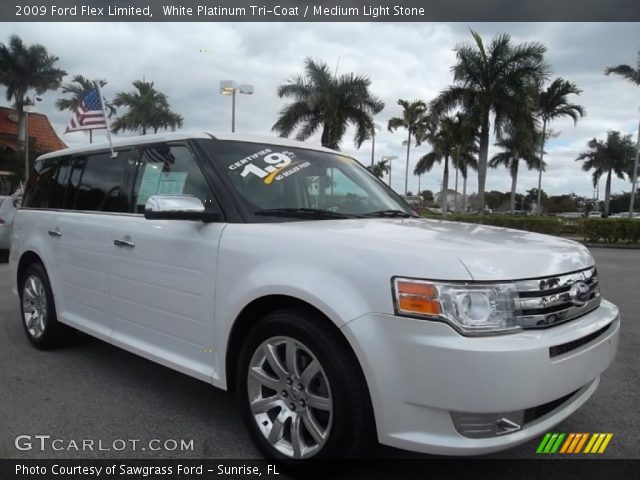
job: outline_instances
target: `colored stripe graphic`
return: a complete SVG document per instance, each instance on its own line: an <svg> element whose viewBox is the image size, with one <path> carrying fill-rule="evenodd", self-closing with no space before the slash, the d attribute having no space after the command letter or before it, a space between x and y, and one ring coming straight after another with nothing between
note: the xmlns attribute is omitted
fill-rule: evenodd
<svg viewBox="0 0 640 480"><path fill-rule="evenodd" d="M536 453L542 453L546 444L551 436L551 434L550 433L546 433L538 447L536 451Z"/></svg>
<svg viewBox="0 0 640 480"><path fill-rule="evenodd" d="M553 454L557 453L564 454L599 454L604 453L613 436L613 433L567 433L546 433L537 448L536 453L541 454Z"/></svg>
<svg viewBox="0 0 640 480"><path fill-rule="evenodd" d="M573 441L575 437L576 434L574 433L570 433L562 447L559 453L563 454L566 453L567 450L570 445Z"/></svg>
<svg viewBox="0 0 640 480"><path fill-rule="evenodd" d="M559 449L563 439L565 438L565 433L560 433L555 443L551 449L549 453L555 454L558 450Z"/></svg>
<svg viewBox="0 0 640 480"><path fill-rule="evenodd" d="M597 453L601 454L602 452L603 454L606 449L613 436L613 434L612 433L608 433L605 438L601 445L599 450Z"/></svg>
<svg viewBox="0 0 640 480"><path fill-rule="evenodd" d="M589 436L589 434L587 433L583 433L581 438L576 448L574 453L580 453L583 447Z"/></svg>

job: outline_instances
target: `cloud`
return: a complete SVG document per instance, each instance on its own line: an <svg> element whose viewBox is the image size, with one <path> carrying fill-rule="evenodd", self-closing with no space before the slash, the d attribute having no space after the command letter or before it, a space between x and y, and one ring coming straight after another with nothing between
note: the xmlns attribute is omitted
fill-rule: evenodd
<svg viewBox="0 0 640 480"><path fill-rule="evenodd" d="M548 47L547 59L554 76L561 76L576 83L584 92L573 100L586 107L587 115L574 126L571 120L559 120L550 127L561 135L546 147L549 170L543 174L543 188L551 194L574 192L583 195L593 195L592 179L574 160L590 138L605 138L607 130L614 129L636 135L640 89L621 79L602 75L605 66L635 62L640 45L636 23L347 23L16 23L2 24L3 32L19 34L27 44L41 43L60 58L60 65L71 75L80 73L91 78L104 77L109 83L103 93L108 97L131 88L131 82L144 77L168 95L173 109L184 116L186 130L228 131L230 127L230 98L218 94L218 81L230 79L255 85L255 94L237 96L237 132L273 135L270 129L285 101L276 96L276 87L301 72L305 57L323 60L338 73L353 72L371 77L373 93L385 101L386 107L374 120L384 128L376 137L376 158L386 155L399 156L393 163L393 188L403 191L406 151L402 144L406 137L404 131L388 132L386 126L389 118L401 114L398 98L431 100L453 80L450 69L455 60L454 46L470 41L469 28L480 31L486 42L497 33L510 33L516 42L541 41ZM84 133L62 135L69 118L69 112L58 112L53 106L60 93L48 91L38 109L49 116L56 130L69 145L88 142ZM343 151L366 164L370 162L371 142L365 142L359 150L354 147L352 129L342 144ZM505 168L488 172L487 188L505 191L510 188L510 178ZM422 177L421 187L439 191L443 168L437 167ZM537 172L521 170L517 190L522 192L537 185ZM410 173L419 158L430 150L428 146L411 149ZM629 183L615 180L612 191L629 190ZM418 179L410 174L409 189L416 192ZM471 191L478 187L473 172L468 183ZM320 143L318 135L309 141Z"/></svg>

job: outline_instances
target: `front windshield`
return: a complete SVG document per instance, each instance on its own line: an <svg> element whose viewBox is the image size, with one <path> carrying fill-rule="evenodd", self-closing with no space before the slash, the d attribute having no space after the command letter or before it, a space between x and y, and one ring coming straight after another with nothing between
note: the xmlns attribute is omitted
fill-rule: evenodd
<svg viewBox="0 0 640 480"><path fill-rule="evenodd" d="M265 221L265 217L316 219L341 218L355 218L371 216L414 216L415 212L407 205L401 197L381 183L356 161L342 154L264 144L229 141L216 142L215 151L216 157L242 201L245 209L257 221Z"/></svg>

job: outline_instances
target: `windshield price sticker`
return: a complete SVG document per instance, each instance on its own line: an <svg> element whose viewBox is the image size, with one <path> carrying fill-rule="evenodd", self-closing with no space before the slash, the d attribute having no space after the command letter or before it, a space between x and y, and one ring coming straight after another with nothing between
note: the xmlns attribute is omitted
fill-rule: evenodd
<svg viewBox="0 0 640 480"><path fill-rule="evenodd" d="M229 169L234 171L242 168L240 174L243 178L250 175L254 175L263 180L264 184L269 185L275 180L279 181L309 166L311 162L305 161L292 161L296 156L294 153L286 150L279 152L274 152L270 149L264 149L236 162L229 166Z"/></svg>

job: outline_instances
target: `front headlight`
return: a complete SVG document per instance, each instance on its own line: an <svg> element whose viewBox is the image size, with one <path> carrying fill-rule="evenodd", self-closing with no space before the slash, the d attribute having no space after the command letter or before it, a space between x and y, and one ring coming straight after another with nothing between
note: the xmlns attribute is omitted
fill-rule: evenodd
<svg viewBox="0 0 640 480"><path fill-rule="evenodd" d="M516 286L511 283L483 284L449 282L445 283L397 277L393 279L395 314L446 322L464 335L475 335L517 332L521 327L515 323L516 308L514 300L517 296Z"/></svg>

